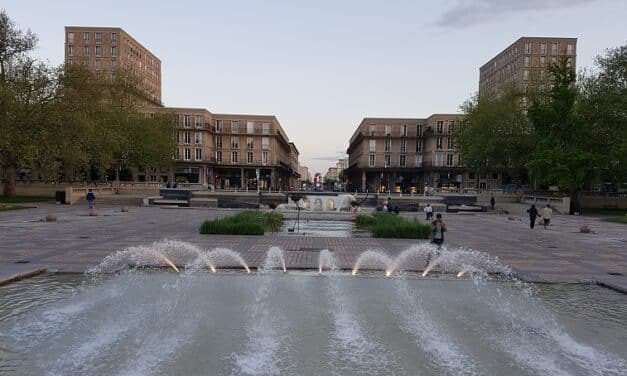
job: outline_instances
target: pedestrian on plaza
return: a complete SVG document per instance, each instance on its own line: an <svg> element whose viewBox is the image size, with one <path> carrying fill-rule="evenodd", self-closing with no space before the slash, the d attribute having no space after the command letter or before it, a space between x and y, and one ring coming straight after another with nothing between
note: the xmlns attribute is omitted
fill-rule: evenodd
<svg viewBox="0 0 627 376"><path fill-rule="evenodd" d="M447 230L446 225L442 219L442 214L438 213L436 216L436 220L432 222L432 234L433 236L432 243L437 245L439 250L440 249L444 240L444 234Z"/></svg>
<svg viewBox="0 0 627 376"><path fill-rule="evenodd" d="M171 184L169 180L168 180L166 186L166 188L169 188L167 189L171 188Z"/></svg>
<svg viewBox="0 0 627 376"><path fill-rule="evenodd" d="M532 204L530 208L526 211L529 213L530 223L530 228L533 229L535 225L536 219L537 215L538 217L538 212L534 204Z"/></svg>
<svg viewBox="0 0 627 376"><path fill-rule="evenodd" d="M495 205L495 199L493 195L490 200L490 203L492 211L494 211Z"/></svg>
<svg viewBox="0 0 627 376"><path fill-rule="evenodd" d="M552 210L549 203L548 205L547 203L546 207L542 208L539 214L543 221L544 228L547 229L547 226L549 226L552 214Z"/></svg>
<svg viewBox="0 0 627 376"><path fill-rule="evenodd" d="M395 206L394 207L393 212L397 215L399 215L400 211L399 207L397 205Z"/></svg>
<svg viewBox="0 0 627 376"><path fill-rule="evenodd" d="M433 206L432 208L429 202L426 207L422 210L426 213L426 221L428 221L432 220L433 216Z"/></svg>
<svg viewBox="0 0 627 376"><path fill-rule="evenodd" d="M388 203L386 202L384 202L382 208L382 212L386 212L390 211L388 209Z"/></svg>
<svg viewBox="0 0 627 376"><path fill-rule="evenodd" d="M95 200L95 195L92 191L92 189L89 189L87 195L86 194L86 199L88 203L88 208L91 209L93 208L93 203Z"/></svg>

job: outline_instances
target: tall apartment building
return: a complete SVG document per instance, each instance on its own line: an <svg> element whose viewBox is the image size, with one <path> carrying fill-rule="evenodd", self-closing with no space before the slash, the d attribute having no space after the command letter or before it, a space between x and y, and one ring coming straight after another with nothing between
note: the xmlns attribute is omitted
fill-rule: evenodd
<svg viewBox="0 0 627 376"><path fill-rule="evenodd" d="M65 26L65 64L81 63L93 70L99 72L111 73L118 69L122 69L134 75L138 81L142 95L137 98L137 106L162 106L161 87L161 60L121 28L105 27Z"/></svg>
<svg viewBox="0 0 627 376"><path fill-rule="evenodd" d="M141 108L144 113L164 112L172 114L176 125L176 140L177 146L174 153L174 166L172 170L164 171L148 170L140 172L136 179L140 181L180 181L189 183L210 184L217 188L228 189L232 188L258 190L285 190L296 187L298 183L298 151L293 143L289 142L284 130L275 116L230 114L214 114L205 109L160 107Z"/></svg>
<svg viewBox="0 0 627 376"><path fill-rule="evenodd" d="M467 188L479 188L494 187L498 185L500 178L498 174L493 176L476 176L467 172L463 167L459 151L455 148L454 137L454 126L464 115L450 114L435 114L425 118L364 118L359 125L351 138L348 150L348 167L344 172L349 180L349 190L376 192L422 192L424 186L456 190ZM491 177L494 181L487 185Z"/></svg>
<svg viewBox="0 0 627 376"><path fill-rule="evenodd" d="M545 85L549 79L547 68L548 64L557 62L561 59L566 59L568 64L574 69L576 68L576 52L577 38L538 37L521 37L479 68L479 95L494 95L506 85L512 85L522 90L530 81L537 81L539 85Z"/></svg>

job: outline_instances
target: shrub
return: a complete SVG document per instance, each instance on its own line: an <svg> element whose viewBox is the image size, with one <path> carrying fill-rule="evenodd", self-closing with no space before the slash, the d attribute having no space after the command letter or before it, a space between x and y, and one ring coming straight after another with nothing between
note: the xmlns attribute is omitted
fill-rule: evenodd
<svg viewBox="0 0 627 376"><path fill-rule="evenodd" d="M419 239L428 239L431 232L431 226L417 221L408 221L397 215L392 213L375 213L371 216L361 215L356 218L358 225L369 225L373 237L378 238L396 238Z"/></svg>
<svg viewBox="0 0 627 376"><path fill-rule="evenodd" d="M235 215L215 220L206 220L200 225L200 234L219 234L242 235L263 235L266 229L276 230L280 227L283 221L283 216L278 213L267 213L251 210L246 210Z"/></svg>

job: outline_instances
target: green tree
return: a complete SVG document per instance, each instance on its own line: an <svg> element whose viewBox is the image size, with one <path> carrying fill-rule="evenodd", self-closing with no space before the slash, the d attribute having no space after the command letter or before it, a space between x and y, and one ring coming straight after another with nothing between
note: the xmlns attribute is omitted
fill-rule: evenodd
<svg viewBox="0 0 627 376"><path fill-rule="evenodd" d="M47 137L54 134L54 130L47 127L49 111L56 99L56 94L58 71L27 56L36 46L37 39L33 32L20 30L4 11L0 11L0 167L3 172L3 193L7 195L15 195L16 172L18 168L45 162L51 154L47 148Z"/></svg>
<svg viewBox="0 0 627 376"><path fill-rule="evenodd" d="M552 84L548 90L535 92L531 96L531 105L529 109L529 117L535 129L536 139L535 149L531 154L527 163L531 177L539 184L558 186L560 190L568 192L574 205L576 206L578 192L582 189L585 182L590 180L593 175L598 164L599 157L590 146L592 134L591 129L581 119L576 110L576 104L578 93L575 84L576 75L573 69L568 66L567 62L564 58L560 63L550 65L548 69L552 79Z"/></svg>
<svg viewBox="0 0 627 376"><path fill-rule="evenodd" d="M607 51L603 56L598 56L595 63L598 68L596 73L582 74L579 80L580 96L577 109L581 119L591 132L590 146L596 153L598 169L598 181L619 183L627 181L627 44Z"/></svg>
<svg viewBox="0 0 627 376"><path fill-rule="evenodd" d="M495 171L507 172L510 176L518 177L526 172L525 163L533 147L533 129L525 113L523 97L522 93L514 87L508 87L498 96L475 96L464 103L461 108L465 115L464 120L458 123L454 132L455 142L462 152L464 165L480 174Z"/></svg>

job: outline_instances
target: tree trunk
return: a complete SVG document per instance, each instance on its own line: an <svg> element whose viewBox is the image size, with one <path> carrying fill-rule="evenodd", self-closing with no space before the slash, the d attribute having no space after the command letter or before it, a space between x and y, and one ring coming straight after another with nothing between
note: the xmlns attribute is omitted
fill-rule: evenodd
<svg viewBox="0 0 627 376"><path fill-rule="evenodd" d="M13 165L5 168L4 173L3 190L3 194L7 196L16 196L16 184L17 174L16 169Z"/></svg>

